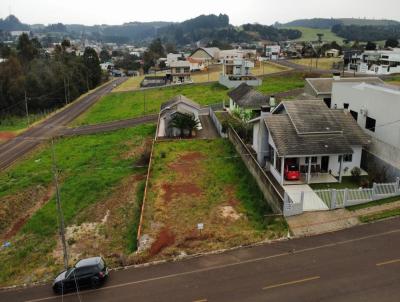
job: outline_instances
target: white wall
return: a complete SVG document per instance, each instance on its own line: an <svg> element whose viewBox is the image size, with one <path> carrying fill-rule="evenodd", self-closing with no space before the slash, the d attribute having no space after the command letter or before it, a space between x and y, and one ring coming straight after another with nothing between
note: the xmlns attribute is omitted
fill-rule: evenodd
<svg viewBox="0 0 400 302"><path fill-rule="evenodd" d="M344 108L344 103L349 103L349 109L358 112L358 123L365 132L375 138L400 149L400 122L392 123L400 119L400 90L386 88L384 87L365 84L359 84L338 82L334 82L332 92L332 107L336 106L340 109ZM360 113L361 109L365 109L368 111L367 115L376 120L376 128L374 132L365 129L365 125L366 117ZM385 125L389 123L393 124Z"/></svg>
<svg viewBox="0 0 400 302"><path fill-rule="evenodd" d="M350 172L354 167L356 167L360 168L361 163L362 147L360 146L352 146L353 152L352 157L352 161L350 162L343 162L342 167L342 175L351 175ZM335 176L339 176L340 163L337 155L331 155L329 161L329 170L331 170L333 175ZM347 171L345 174L345 170Z"/></svg>

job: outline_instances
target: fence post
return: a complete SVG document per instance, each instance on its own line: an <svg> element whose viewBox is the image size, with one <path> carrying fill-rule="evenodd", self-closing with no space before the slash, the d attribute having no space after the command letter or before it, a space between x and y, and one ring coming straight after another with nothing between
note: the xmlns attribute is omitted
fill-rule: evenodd
<svg viewBox="0 0 400 302"><path fill-rule="evenodd" d="M330 209L332 210L336 209L337 194L337 190L336 189L332 189L331 192L331 200Z"/></svg>
<svg viewBox="0 0 400 302"><path fill-rule="evenodd" d="M372 196L373 200L376 200L377 198L376 194L377 196L376 190L377 192L376 187L377 189L377 185L374 181L372 188Z"/></svg>
<svg viewBox="0 0 400 302"><path fill-rule="evenodd" d="M346 205L348 197L348 188L346 188L344 192L343 205L343 207L346 207Z"/></svg>
<svg viewBox="0 0 400 302"><path fill-rule="evenodd" d="M396 180L396 193L399 193L400 191L400 177L397 177Z"/></svg>

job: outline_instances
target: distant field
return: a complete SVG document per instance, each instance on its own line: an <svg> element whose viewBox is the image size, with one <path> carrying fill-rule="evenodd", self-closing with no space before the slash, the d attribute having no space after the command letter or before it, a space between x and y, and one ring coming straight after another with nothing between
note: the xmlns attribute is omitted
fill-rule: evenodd
<svg viewBox="0 0 400 302"><path fill-rule="evenodd" d="M222 65L215 65L210 67L210 72L206 71L200 71L191 73L191 77L194 83L205 83L211 81L218 81L220 75L222 71ZM259 75L276 73L282 71L289 70L289 68L276 64L269 62L264 62L264 66L260 64L260 65L255 67L252 71L253 74L259 76ZM145 76L140 76L136 77L131 77L125 82L119 86L114 89L113 92L121 92L134 90L140 88L140 84L144 77ZM160 72L156 75L164 75L165 73Z"/></svg>
<svg viewBox="0 0 400 302"><path fill-rule="evenodd" d="M136 117L159 112L160 105L175 96L181 94L202 105L221 103L229 100L227 95L228 89L216 83L210 84L178 86L163 88L157 88L144 91L137 91L113 93L104 97L86 112L73 122L73 126L92 124ZM260 91L266 94L270 94L287 91L292 89L304 87L304 74L300 73L293 73L293 74L282 76L272 76L264 78L262 86L256 88Z"/></svg>
<svg viewBox="0 0 400 302"><path fill-rule="evenodd" d="M332 67L334 63L342 61L342 59L340 58L319 58L318 61L314 58L315 59L306 58L302 58L304 59L298 59L292 60L294 63L312 68L313 69L317 69L328 70L332 69Z"/></svg>
<svg viewBox="0 0 400 302"><path fill-rule="evenodd" d="M136 191L146 171L139 162L147 142L154 135L155 125L143 125L134 128L121 130L108 133L59 139L55 143L55 152L58 164L61 199L67 230L71 264L79 257L101 254L107 258L107 262L119 265L117 253L130 254L136 231L131 229L135 222L135 201ZM0 286L50 280L54 278L54 274L62 269L61 252L57 232L58 223L55 201L55 191L51 169L51 154L49 145L46 144L6 171L0 173L0 239L11 242L11 247L0 250Z"/></svg>
<svg viewBox="0 0 400 302"><path fill-rule="evenodd" d="M285 236L287 232L285 222L281 218L269 219L263 217L271 211L264 199L256 183L245 167L240 157L236 156L235 150L229 141L221 139L215 140L188 140L168 142L160 142L156 144L148 194L145 206L143 235L147 235L154 240L148 251L148 258L160 258L178 255L183 252L189 254L220 249ZM197 231L197 223L204 223L204 228L202 232Z"/></svg>
<svg viewBox="0 0 400 302"><path fill-rule="evenodd" d="M342 38L338 36L329 29L318 29L303 27L288 27L286 28L292 29L296 29L302 32L302 36L296 41L317 41L318 39L317 33L321 33L325 35L322 38L323 41L328 42L336 41L338 44L342 44L343 38Z"/></svg>

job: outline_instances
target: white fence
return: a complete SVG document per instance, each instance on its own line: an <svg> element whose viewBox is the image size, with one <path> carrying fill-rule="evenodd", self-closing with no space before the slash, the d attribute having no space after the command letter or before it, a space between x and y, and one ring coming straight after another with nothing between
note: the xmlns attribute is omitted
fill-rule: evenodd
<svg viewBox="0 0 400 302"><path fill-rule="evenodd" d="M209 114L220 136L224 138L227 138L228 136L226 132L223 132L223 128L220 122L216 116L214 112L214 109L211 105L209 108Z"/></svg>
<svg viewBox="0 0 400 302"><path fill-rule="evenodd" d="M328 210L332 210L370 202L390 197L400 196L400 181L397 177L396 182L390 183L374 183L372 188L346 189L338 189L316 190L312 191L326 204ZM284 216L290 216L297 215L303 213L304 209L303 205L309 194L302 193L296 201L291 198L285 192L284 205Z"/></svg>

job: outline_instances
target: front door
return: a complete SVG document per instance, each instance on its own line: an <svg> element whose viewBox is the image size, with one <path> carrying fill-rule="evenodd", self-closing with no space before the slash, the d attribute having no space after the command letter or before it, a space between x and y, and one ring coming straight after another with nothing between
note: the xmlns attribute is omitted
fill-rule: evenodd
<svg viewBox="0 0 400 302"><path fill-rule="evenodd" d="M321 172L324 173L328 173L329 165L329 156L323 156L321 159Z"/></svg>

